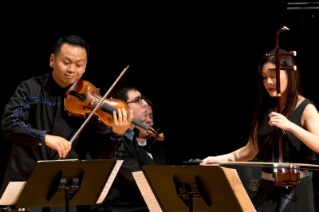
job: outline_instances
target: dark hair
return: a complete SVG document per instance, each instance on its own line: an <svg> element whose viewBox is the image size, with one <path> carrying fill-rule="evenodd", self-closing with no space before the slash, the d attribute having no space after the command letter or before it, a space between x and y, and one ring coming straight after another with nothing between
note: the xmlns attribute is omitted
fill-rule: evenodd
<svg viewBox="0 0 319 212"><path fill-rule="evenodd" d="M154 104L151 100L149 96L145 95L144 97L143 95L143 99L153 108Z"/></svg>
<svg viewBox="0 0 319 212"><path fill-rule="evenodd" d="M145 95L144 97L143 95L143 98L152 109L154 115L154 104L152 100L151 100L149 96Z"/></svg>
<svg viewBox="0 0 319 212"><path fill-rule="evenodd" d="M128 86L121 87L111 91L110 96L111 97L115 99L119 99L125 102L127 102L128 98L128 94L127 96L128 91L133 90L139 90L136 87L128 85Z"/></svg>
<svg viewBox="0 0 319 212"><path fill-rule="evenodd" d="M86 42L85 40L78 36L74 35L66 35L68 36L63 36L58 39L55 44L53 52L56 56L58 54L60 50L62 45L65 43L75 46L79 46L85 49L87 54L87 61L89 57L89 46Z"/></svg>
<svg viewBox="0 0 319 212"><path fill-rule="evenodd" d="M265 116L269 114L270 110L276 106L277 102L277 98L271 97L270 96L267 91L263 85L262 68L267 63L271 63L275 64L275 56L267 56L265 53L261 58L259 62L257 76L257 97L255 105L252 123L249 138L256 141L257 136L259 127L259 123L261 123ZM279 59L280 67L289 66L295 66L297 67L296 71L286 71L288 80L287 89L287 97L285 107L281 113L282 114L289 118L293 112L296 106L298 98L298 94L302 95L302 93L299 69L293 57L294 56L280 56ZM279 52L282 53L288 52L280 48ZM266 53L275 53L275 50L272 50Z"/></svg>

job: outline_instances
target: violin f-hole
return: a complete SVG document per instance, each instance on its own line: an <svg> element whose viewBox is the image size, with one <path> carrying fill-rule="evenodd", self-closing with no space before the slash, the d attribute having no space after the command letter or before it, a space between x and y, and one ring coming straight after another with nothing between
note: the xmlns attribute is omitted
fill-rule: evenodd
<svg viewBox="0 0 319 212"><path fill-rule="evenodd" d="M78 98L82 101L85 101L87 98L87 94L80 94L74 91L70 91L69 94L74 96Z"/></svg>

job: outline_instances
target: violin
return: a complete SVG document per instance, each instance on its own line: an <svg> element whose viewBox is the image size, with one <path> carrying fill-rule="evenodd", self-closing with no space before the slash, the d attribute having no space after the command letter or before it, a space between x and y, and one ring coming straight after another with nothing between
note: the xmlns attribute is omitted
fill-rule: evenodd
<svg viewBox="0 0 319 212"><path fill-rule="evenodd" d="M93 115L98 119L99 123L101 123L108 128L112 128L114 122L113 115L113 111L118 112L118 109L124 108L127 112L128 106L124 101L117 99L103 99L103 103L99 103L102 98L100 94L100 89L95 87L94 85L87 81L81 79L77 81L66 91L64 101L64 109L68 114L70 116L81 117L85 118L90 115L92 115L92 111L95 111ZM163 141L164 137L163 133L158 134L154 129L146 125L133 118L132 123L139 126L147 131L152 137L156 138L156 140ZM95 109L95 107L100 104L100 108Z"/></svg>

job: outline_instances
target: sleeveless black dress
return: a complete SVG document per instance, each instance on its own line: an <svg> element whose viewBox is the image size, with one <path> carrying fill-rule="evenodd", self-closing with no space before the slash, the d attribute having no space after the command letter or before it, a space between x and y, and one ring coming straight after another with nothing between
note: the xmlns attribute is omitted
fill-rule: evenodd
<svg viewBox="0 0 319 212"><path fill-rule="evenodd" d="M253 202L255 207L258 212L273 212L277 211L294 212L298 212L302 211L309 212L315 212L314 202L313 182L311 176L306 177L301 179L299 184L294 188L290 188L291 190L292 197L284 208L284 210L277 210L277 202L281 202L282 198L281 199L282 192L289 192L289 190L284 187L275 186L273 181L261 179L257 193ZM258 133L258 142L259 148L263 156L264 162L278 162L279 155L278 150L278 130L268 124L269 120L267 114L260 126ZM309 148L293 134L285 130L282 135L285 144L283 157L285 162L296 163L307 163L308 161ZM296 109L289 120L301 127L301 117L304 110L307 105L313 103L306 98ZM272 168L262 168L262 172L273 173Z"/></svg>

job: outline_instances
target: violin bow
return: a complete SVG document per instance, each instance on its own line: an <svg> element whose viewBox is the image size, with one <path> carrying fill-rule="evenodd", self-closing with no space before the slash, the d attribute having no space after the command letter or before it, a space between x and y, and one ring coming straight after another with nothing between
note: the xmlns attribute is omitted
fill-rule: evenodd
<svg viewBox="0 0 319 212"><path fill-rule="evenodd" d="M82 130L84 127L95 113L97 109L99 109L101 105L106 98L118 82L124 74L129 67L129 65L127 65L123 70L116 80L114 82L107 92L105 94L100 100L98 104L97 104L93 110L85 120L81 126L76 133L75 133L70 141L71 145L73 142Z"/></svg>

